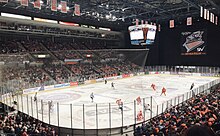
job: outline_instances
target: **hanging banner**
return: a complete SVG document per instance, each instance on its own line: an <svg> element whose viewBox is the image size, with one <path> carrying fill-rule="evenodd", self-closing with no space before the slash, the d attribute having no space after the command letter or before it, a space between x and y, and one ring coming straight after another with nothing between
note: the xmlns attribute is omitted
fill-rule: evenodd
<svg viewBox="0 0 220 136"><path fill-rule="evenodd" d="M36 0L34 3L34 8L38 8L41 9L41 7L40 0Z"/></svg>
<svg viewBox="0 0 220 136"><path fill-rule="evenodd" d="M51 0L51 10L53 11L57 11L57 0Z"/></svg>
<svg viewBox="0 0 220 136"><path fill-rule="evenodd" d="M76 4L74 6L75 11L74 9L74 14L78 16L80 16L81 15L80 10L80 5Z"/></svg>
<svg viewBox="0 0 220 136"><path fill-rule="evenodd" d="M170 20L170 28L174 28L174 20Z"/></svg>
<svg viewBox="0 0 220 136"><path fill-rule="evenodd" d="M140 25L139 24L139 20L137 18L136 20L136 26Z"/></svg>
<svg viewBox="0 0 220 136"><path fill-rule="evenodd" d="M145 21L145 24L148 24L148 21Z"/></svg>
<svg viewBox="0 0 220 136"><path fill-rule="evenodd" d="M212 14L212 23L215 24L215 14Z"/></svg>
<svg viewBox="0 0 220 136"><path fill-rule="evenodd" d="M203 14L204 10L204 9L201 5L200 7L200 17L203 17L204 13Z"/></svg>
<svg viewBox="0 0 220 136"><path fill-rule="evenodd" d="M211 16L211 22L214 23L215 23L214 17L215 18L213 13L211 13L212 18Z"/></svg>
<svg viewBox="0 0 220 136"><path fill-rule="evenodd" d="M187 26L192 25L192 17L187 17Z"/></svg>
<svg viewBox="0 0 220 136"><path fill-rule="evenodd" d="M207 35L205 30L194 30L196 31L192 31L182 32L181 35L181 55L187 55L185 56L194 55L206 55L207 41L206 39Z"/></svg>
<svg viewBox="0 0 220 136"><path fill-rule="evenodd" d="M158 28L159 33L161 30L161 25L159 23Z"/></svg>
<svg viewBox="0 0 220 136"><path fill-rule="evenodd" d="M210 12L210 21L211 23L213 21L212 16L213 18L212 14L214 14Z"/></svg>
<svg viewBox="0 0 220 136"><path fill-rule="evenodd" d="M204 9L204 16L203 14L204 19L207 19L207 9Z"/></svg>
<svg viewBox="0 0 220 136"><path fill-rule="evenodd" d="M215 16L212 12L212 23L215 23Z"/></svg>
<svg viewBox="0 0 220 136"><path fill-rule="evenodd" d="M65 1L61 1L61 12L63 13L67 13L67 2Z"/></svg>
<svg viewBox="0 0 220 136"><path fill-rule="evenodd" d="M211 11L207 10L207 17L206 15L208 21L209 19L210 21L210 12Z"/></svg>
<svg viewBox="0 0 220 136"><path fill-rule="evenodd" d="M0 0L0 3L8 3L8 0Z"/></svg>
<svg viewBox="0 0 220 136"><path fill-rule="evenodd" d="M21 5L26 6L28 6L28 0L20 0Z"/></svg>

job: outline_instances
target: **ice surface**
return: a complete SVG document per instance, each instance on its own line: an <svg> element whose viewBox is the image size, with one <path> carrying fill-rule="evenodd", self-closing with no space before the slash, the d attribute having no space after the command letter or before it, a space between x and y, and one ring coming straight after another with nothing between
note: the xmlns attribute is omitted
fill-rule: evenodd
<svg viewBox="0 0 220 136"><path fill-rule="evenodd" d="M207 77L191 76L181 77L177 75L170 75L160 74L154 75L138 76L110 81L106 84L103 82L75 87L71 87L66 89L52 90L38 93L38 102L33 102L34 93L27 96L19 97L15 98L18 102L18 109L28 114L46 122L54 125L58 125L63 127L82 128L90 129L115 127L119 127L123 124L124 126L133 124L137 122L135 118L138 112L142 110L145 120L150 118L150 111L144 111L143 108L144 103L147 104L151 104L150 98L152 95L152 104L153 116L165 110L166 107L172 104L173 105L178 103L178 99L174 99L175 97L180 96L185 93L190 91L190 87L192 83L195 83L195 88L212 81L218 78L211 77ZM123 115L116 102L117 99L121 99L124 103L123 108ZM47 112L49 111L48 104L45 104L52 99L54 106L51 113ZM134 100L139 96L143 99L140 105L134 104ZM162 87L165 87L167 90L167 94L165 97L164 95L160 96ZM153 91L151 87L150 87L153 82L156 86L157 91ZM93 91L94 95L94 103L91 102L90 95ZM162 103L172 98L174 100L162 105ZM115 82L115 90L111 86L111 82ZM180 101L184 100L188 97L185 94L185 98L179 98ZM71 113L72 115L72 126L71 123ZM42 109L42 102L44 106ZM123 123L122 120L122 114L123 116Z"/></svg>

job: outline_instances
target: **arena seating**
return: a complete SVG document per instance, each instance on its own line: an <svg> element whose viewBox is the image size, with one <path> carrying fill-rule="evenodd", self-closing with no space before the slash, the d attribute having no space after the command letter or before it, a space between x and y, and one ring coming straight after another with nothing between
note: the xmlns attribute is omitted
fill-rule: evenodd
<svg viewBox="0 0 220 136"><path fill-rule="evenodd" d="M56 34L60 34L76 36L83 36L97 38L103 38L115 40L119 40L119 37L114 35L108 34L107 34L103 37L101 33L99 32L83 31L67 29L62 29L55 27L36 26L32 25L22 24L15 24L12 22L0 22L0 29L4 29L18 31L39 32L42 33Z"/></svg>
<svg viewBox="0 0 220 136"><path fill-rule="evenodd" d="M0 46L1 44L0 49L0 54L4 54L15 53L20 53L26 51L24 50L23 49L19 47L19 43L14 40L9 41L3 40L0 39Z"/></svg>
<svg viewBox="0 0 220 136"><path fill-rule="evenodd" d="M20 88L26 88L33 85L35 86L39 86L42 82L49 81L50 79L47 75L40 67L32 66L27 66L26 68L12 67L8 67L4 69L2 73L3 81L7 81L13 85L14 86L16 86L17 83L19 83ZM28 86L26 85L29 84Z"/></svg>
<svg viewBox="0 0 220 136"><path fill-rule="evenodd" d="M31 58L26 56L26 58L22 57L21 61L36 62L41 61L41 64L37 66L28 64L27 67L6 68L3 75L5 81L12 80L19 80L33 84L40 83L51 80L55 80L58 84L59 83L67 82L71 80L79 80L81 79L86 80L93 79L110 76L117 75L125 73L130 73L136 69L140 69L138 66L120 57L119 53L115 51L100 51L100 49L106 48L103 42L98 40L80 39L75 39L73 43L73 41L65 41L67 42L57 41L53 42L49 40L37 39L31 39L27 40L21 39L1 39L1 54L11 55L16 54L29 54L29 56L33 56ZM39 60L35 58L35 54L42 54L40 53L50 54L50 60ZM81 60L73 64L67 64L64 59L76 59ZM10 57L7 58L10 59Z"/></svg>
<svg viewBox="0 0 220 136"><path fill-rule="evenodd" d="M80 77L77 79L89 80L93 79L100 78L117 75L125 73L130 73L134 70L140 67L130 62L119 57L119 53L116 51L99 51L101 49L105 49L107 48L102 41L77 39L73 42L65 42L57 41L53 42L48 40L38 39L28 39L30 40L9 38L7 39L0 39L0 44L2 45L0 48L0 54L5 56L0 59L6 63L15 62L13 67L8 66L3 68L2 74L2 78L4 82L8 82L16 88L15 90L36 86L40 86L42 84L46 84L47 81L54 80L58 83L68 82L76 77ZM0 115L0 132L7 133L7 135L41 135L54 136L57 134L53 128L49 127L26 115L21 113L15 114L9 114L5 113ZM40 53L50 54L51 58L48 60L39 60L35 58L35 54L42 54ZM74 64L66 64L64 59L77 59L82 60ZM24 31L24 29L31 29L24 26L19 26L19 30ZM28 62L20 67L19 64L24 62ZM99 50L97 51L92 51L94 50Z"/></svg>
<svg viewBox="0 0 220 136"><path fill-rule="evenodd" d="M61 66L63 65L48 64L44 64L43 67L44 70L54 79L58 82L59 82L59 83L63 81L61 80L67 77L70 77L70 73L64 69L65 68Z"/></svg>
<svg viewBox="0 0 220 136"><path fill-rule="evenodd" d="M23 45L28 52L39 52L44 51L44 49L41 44L42 44L43 41L37 40L27 40L29 41L25 40L27 41L20 41L21 45Z"/></svg>
<svg viewBox="0 0 220 136"><path fill-rule="evenodd" d="M18 112L20 113L2 113L0 116L0 134L4 133L5 134L8 136L40 136L38 135L45 136L57 136L57 131L55 131L55 129L44 124L36 119L33 118L25 114Z"/></svg>
<svg viewBox="0 0 220 136"><path fill-rule="evenodd" d="M205 126L209 127L212 131L219 133L220 129L220 113L219 100L220 86L210 94L202 94L198 95L194 98L188 100L179 105L173 107L169 109L165 112L160 115L153 118L148 121L140 126L137 127L135 132L134 135L137 136L143 136L143 135L147 136L154 135L161 136L165 135L172 136L180 136L184 134L188 128L189 128L196 125L201 126Z"/></svg>

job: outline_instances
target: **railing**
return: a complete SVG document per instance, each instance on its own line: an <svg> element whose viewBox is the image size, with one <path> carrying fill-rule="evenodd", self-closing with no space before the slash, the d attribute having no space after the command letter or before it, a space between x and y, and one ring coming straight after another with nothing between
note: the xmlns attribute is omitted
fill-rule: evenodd
<svg viewBox="0 0 220 136"><path fill-rule="evenodd" d="M54 85L63 83L78 82L79 85L84 84L86 80L86 79L85 80L83 75L82 77L76 76L71 76L63 79L59 79L59 81L51 80L44 81L43 83L39 82L31 82L31 83L27 81L19 80L10 80L6 82L5 81L3 85L1 86L6 89L7 89L8 92L14 92L21 91L21 89L26 89L30 88L39 87L43 85L44 86ZM92 75L89 76L93 78L87 78L87 79L91 80L95 80L102 77L101 75L96 74ZM136 73L142 72L141 70L139 71L134 72ZM122 72L121 76L123 74Z"/></svg>
<svg viewBox="0 0 220 136"><path fill-rule="evenodd" d="M204 67L200 66L202 67L196 66L147 66L144 68L148 71L168 71L172 73L184 72L195 73L200 73L205 75L206 74L213 74L220 75L220 67Z"/></svg>
<svg viewBox="0 0 220 136"><path fill-rule="evenodd" d="M0 132L0 135L3 136L18 136L16 134L12 133L6 133ZM36 136L37 136L37 135L36 134Z"/></svg>
<svg viewBox="0 0 220 136"><path fill-rule="evenodd" d="M12 133L6 133L0 132L0 136L19 136L19 135ZM29 136L41 136L41 134L32 134Z"/></svg>
<svg viewBox="0 0 220 136"><path fill-rule="evenodd" d="M209 93L211 87L215 85L220 83L220 78L210 82L176 97L158 104L153 97L148 97L141 99L141 102L139 104L136 100L129 102L125 102L121 111L116 103L90 104L83 103L79 104L69 104L62 102L54 103L52 109L50 106L50 102L47 100L39 99L36 101L34 101L34 96L26 95L21 95L17 94L13 96L1 87L1 101L7 105L16 107L16 109L20 111L44 122L50 125L57 126L60 128L59 131L60 134L79 135L95 135L108 134L110 135L128 133L132 133L135 128L135 126L152 118L162 113L171 107L179 104L189 99L194 95L202 93ZM175 66L173 71L168 71L172 69L174 68L170 67L147 67L148 72L154 71L163 73L165 71L178 74L178 72L190 72L185 69L183 71L179 70L175 71ZM209 73L213 76L217 75L219 71L219 68L215 68L207 70L207 68L197 68L192 73L201 72L201 71ZM137 118L138 113L142 108L143 114L143 119L139 120ZM145 110L146 104L150 104L150 110ZM61 111L65 111L65 117L60 115ZM14 105L14 101L16 101L18 105ZM59 97L55 95L54 97ZM89 120L89 122L86 121Z"/></svg>
<svg viewBox="0 0 220 136"><path fill-rule="evenodd" d="M56 31L52 31L46 30L46 31L38 29L32 29L26 30L28 29L21 30L23 29L18 30L14 28L11 28L7 26L0 26L0 31L4 32L8 32L8 33L12 32L28 34L37 34L46 35L55 36L60 35L58 36L74 37L80 37L85 38L86 36L86 38L90 37L92 39L98 39L102 40L100 39L111 40L117 40L115 41L121 40L117 37L121 37L119 36L121 35L116 32L114 32L116 36L112 36L114 37L108 35L104 37L99 36L99 34L95 35L89 35L90 36L86 35L77 33L71 33L63 31L60 32ZM89 34L89 30L88 33Z"/></svg>

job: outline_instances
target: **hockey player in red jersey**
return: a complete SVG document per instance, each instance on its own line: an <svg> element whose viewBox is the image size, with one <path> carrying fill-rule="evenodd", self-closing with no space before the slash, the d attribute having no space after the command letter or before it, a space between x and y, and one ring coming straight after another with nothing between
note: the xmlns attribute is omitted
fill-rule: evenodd
<svg viewBox="0 0 220 136"><path fill-rule="evenodd" d="M154 84L152 84L151 87L155 92L156 90L156 85Z"/></svg>
<svg viewBox="0 0 220 136"><path fill-rule="evenodd" d="M164 94L166 97L166 90L163 86L162 90L161 95Z"/></svg>

